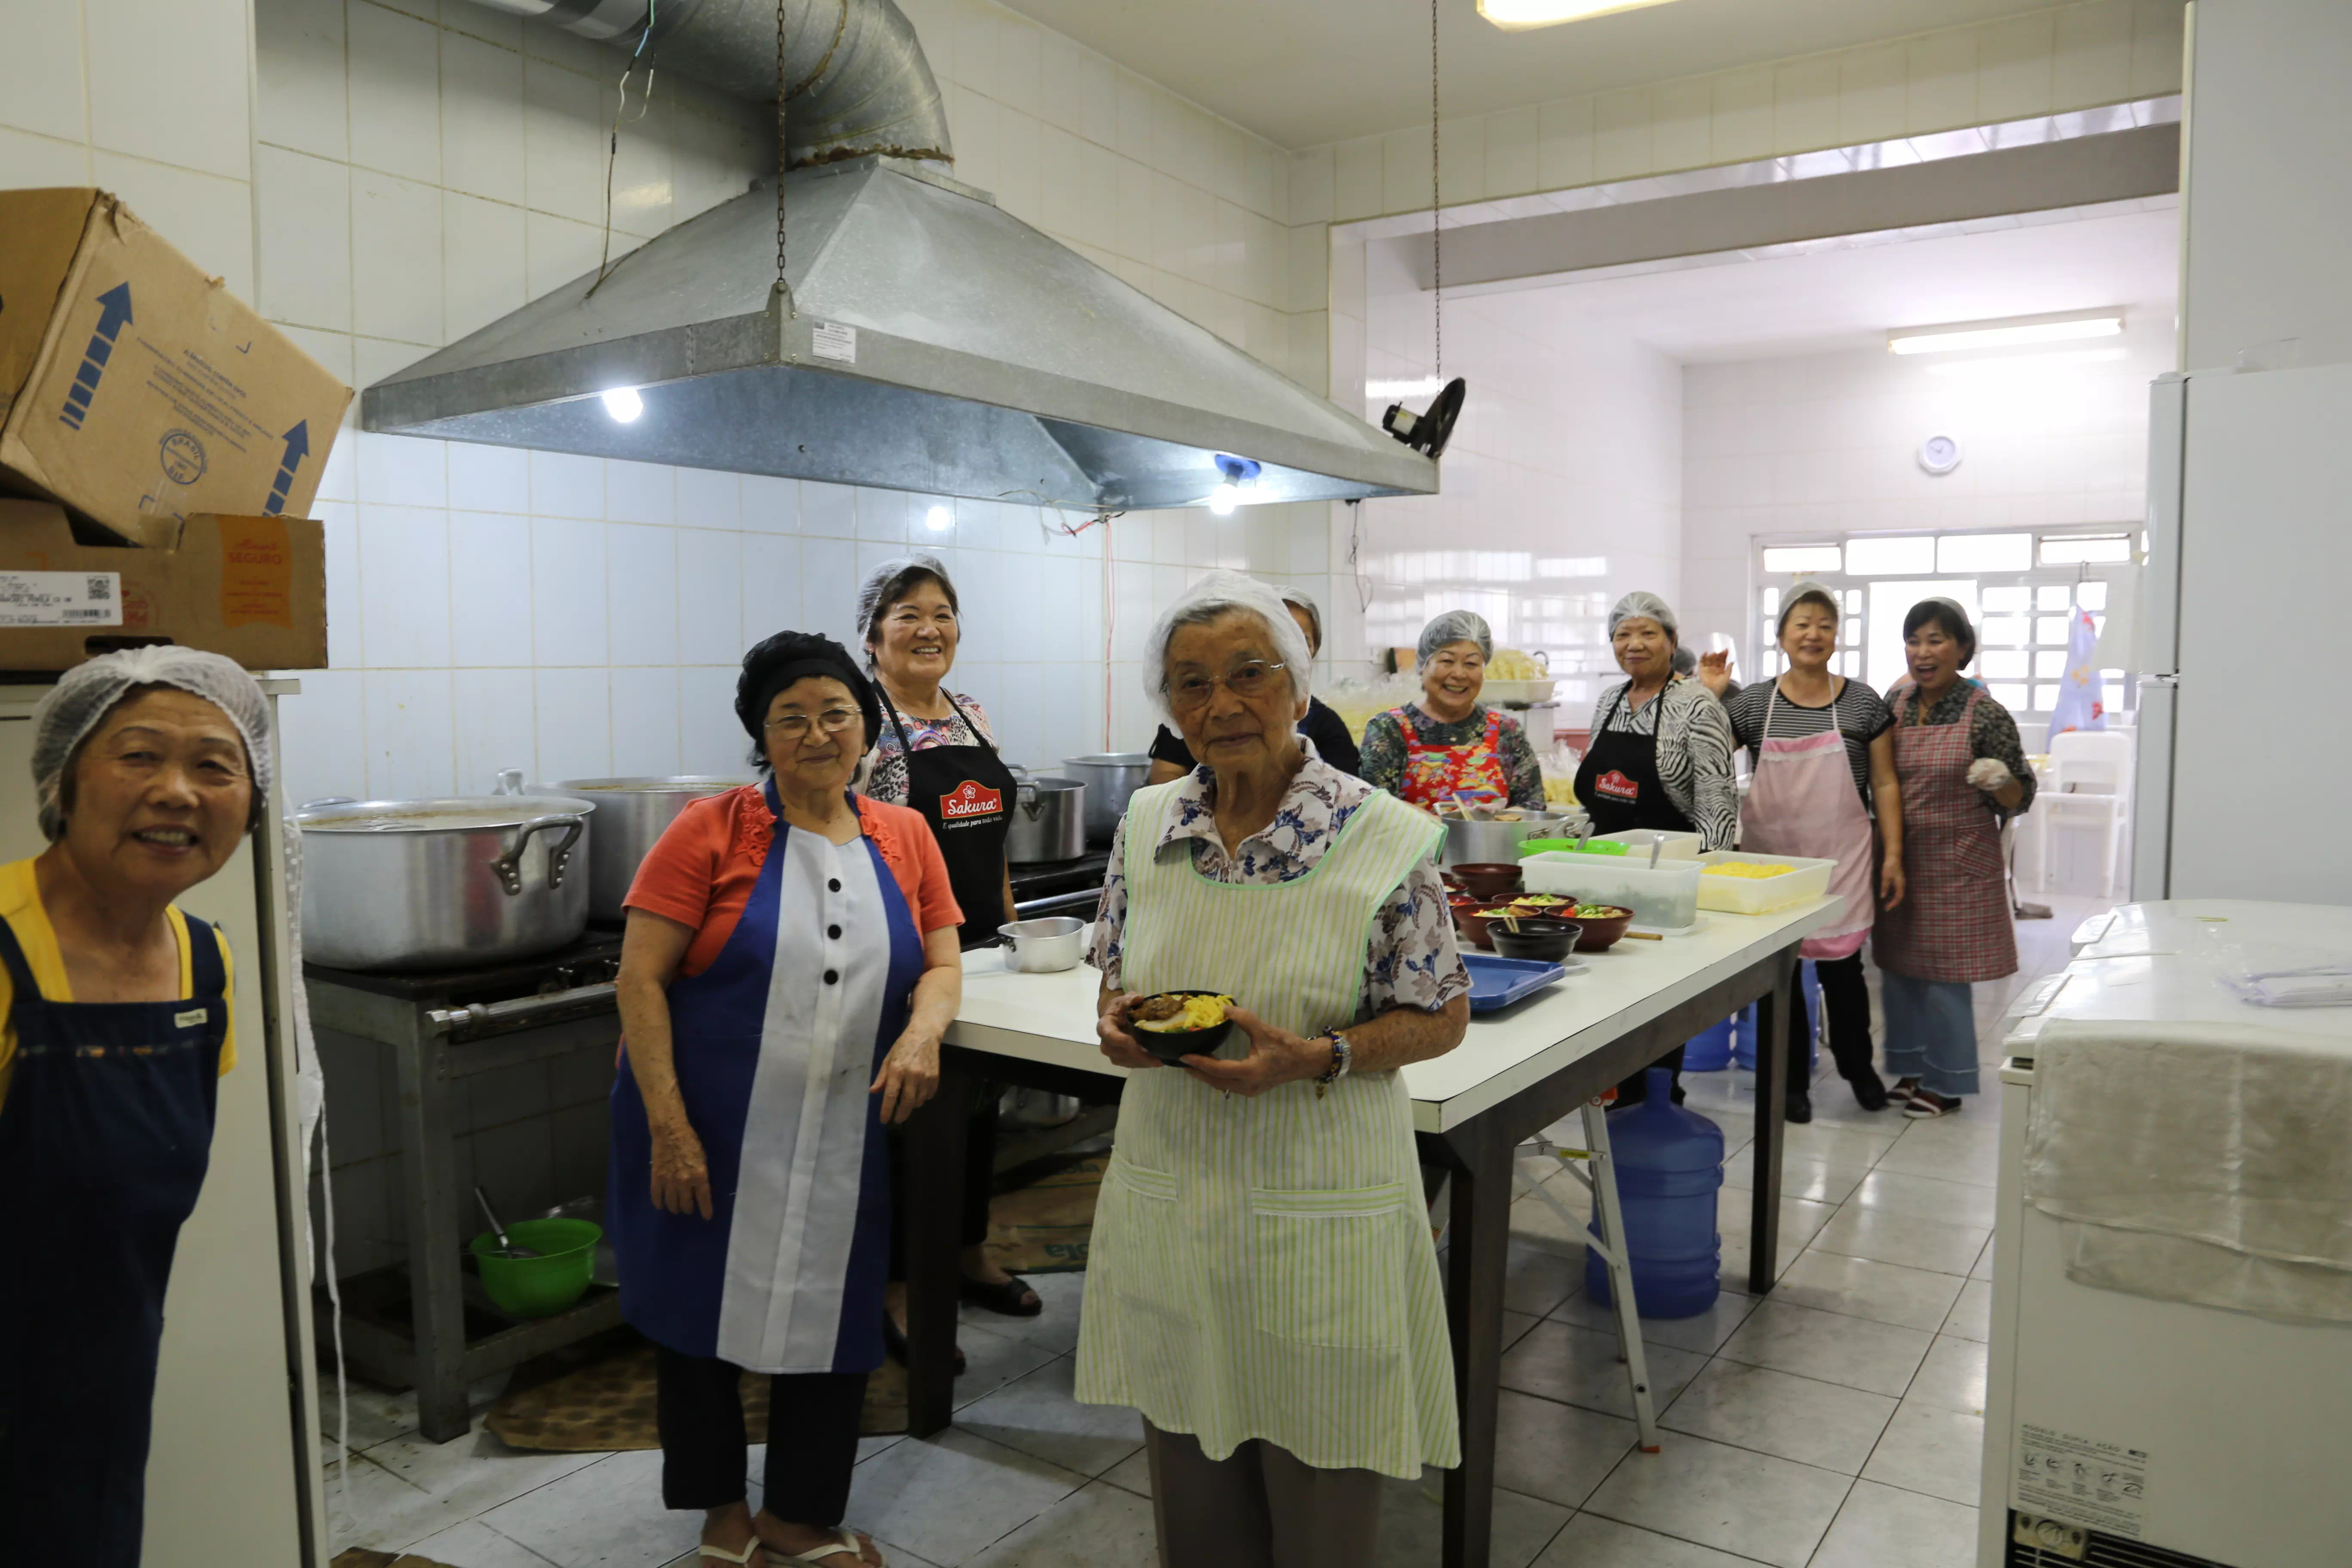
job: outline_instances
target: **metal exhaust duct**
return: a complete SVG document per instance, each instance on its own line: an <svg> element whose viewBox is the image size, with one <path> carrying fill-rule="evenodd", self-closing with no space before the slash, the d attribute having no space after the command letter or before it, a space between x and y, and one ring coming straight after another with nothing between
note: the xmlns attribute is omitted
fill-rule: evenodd
<svg viewBox="0 0 2352 1568"><path fill-rule="evenodd" d="M1200 505L1221 480L1220 453L1263 465L1243 500L1272 502L1435 492L1438 465L1284 377L997 207L992 196L948 177L952 151L937 86L910 26L890 0L786 0L788 291L778 291L775 188L769 183L670 229L617 262L599 286L592 272L365 390L361 426L377 431L976 498L1118 510ZM652 40L661 64L751 99L774 100L777 26L772 0L657 0ZM646 25L646 0L477 0L630 47Z"/></svg>

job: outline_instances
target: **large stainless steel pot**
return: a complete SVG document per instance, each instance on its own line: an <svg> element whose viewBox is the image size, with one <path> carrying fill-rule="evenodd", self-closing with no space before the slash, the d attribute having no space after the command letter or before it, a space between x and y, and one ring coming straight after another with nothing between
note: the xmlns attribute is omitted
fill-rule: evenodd
<svg viewBox="0 0 2352 1568"><path fill-rule="evenodd" d="M1147 782L1151 759L1145 753L1099 753L1065 759L1060 766L1064 774L1086 784L1085 811L1086 832L1090 841L1108 845L1133 794Z"/></svg>
<svg viewBox="0 0 2352 1568"><path fill-rule="evenodd" d="M1518 821L1446 820L1442 865L1509 863L1518 859L1518 845L1527 838L1558 837L1562 819L1559 816L1529 815Z"/></svg>
<svg viewBox="0 0 2352 1568"><path fill-rule="evenodd" d="M588 822L596 804L585 798L558 795L492 796L310 804L296 814L303 846L302 936L306 960L356 970L413 970L491 963L546 953L581 937L588 913Z"/></svg>
<svg viewBox="0 0 2352 1568"><path fill-rule="evenodd" d="M1017 794L1006 841L1007 858L1012 864L1034 864L1075 859L1085 853L1087 839L1086 805L1089 791L1085 784L1057 776L1019 777Z"/></svg>
<svg viewBox="0 0 2352 1568"><path fill-rule="evenodd" d="M542 791L587 798L595 804L593 847L587 862L589 918L617 922L625 918L624 900L640 863L664 832L691 802L754 782L751 777L682 775L561 780L539 787Z"/></svg>

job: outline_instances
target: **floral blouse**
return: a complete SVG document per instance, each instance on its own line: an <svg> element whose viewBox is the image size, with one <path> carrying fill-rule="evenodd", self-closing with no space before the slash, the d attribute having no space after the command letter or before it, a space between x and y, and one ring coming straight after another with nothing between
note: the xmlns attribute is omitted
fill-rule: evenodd
<svg viewBox="0 0 2352 1568"><path fill-rule="evenodd" d="M965 718L923 719L900 711L898 721L905 727L908 744L919 752L944 745L997 744L987 714L976 700L962 693L948 693ZM905 754L887 705L883 711L880 735L873 754L868 778L861 792L873 799L901 805L908 804L908 771Z"/></svg>
<svg viewBox="0 0 2352 1568"><path fill-rule="evenodd" d="M1375 793L1372 786L1324 763L1307 742L1307 759L1291 784L1269 826L1242 842L1236 855L1228 855L1214 826L1215 778L1210 768L1199 768L1180 782L1176 812L1154 853L1182 844L1201 875L1214 881L1240 884L1273 884L1297 879L1313 868L1353 813ZM1367 952L1360 1012L1365 1018L1402 1005L1433 1013L1469 990L1470 980L1459 956L1446 896L1433 860L1415 865L1376 915ZM1117 991L1128 901L1123 871L1129 816L1115 837L1087 960Z"/></svg>
<svg viewBox="0 0 2352 1568"><path fill-rule="evenodd" d="M1376 714L1368 721L1361 746L1361 778L1391 794L1402 795L1407 761L1407 740L1395 714L1404 714L1423 745L1446 747L1467 744L1483 735L1490 710L1485 704L1475 704L1468 717L1458 722L1445 724L1410 701L1396 710ZM1498 750L1509 776L1509 805L1524 808L1544 806L1545 797L1540 764L1520 721L1504 712L1499 729Z"/></svg>

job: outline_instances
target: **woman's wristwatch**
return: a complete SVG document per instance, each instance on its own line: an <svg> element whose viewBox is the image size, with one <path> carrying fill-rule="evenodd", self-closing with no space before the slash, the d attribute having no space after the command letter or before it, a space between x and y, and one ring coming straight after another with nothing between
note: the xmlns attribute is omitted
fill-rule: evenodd
<svg viewBox="0 0 2352 1568"><path fill-rule="evenodd" d="M1328 1068L1315 1079L1318 1098L1321 1098L1328 1087L1348 1074L1351 1068L1352 1047L1342 1033L1332 1029L1320 1037L1330 1042L1332 1054L1331 1062Z"/></svg>

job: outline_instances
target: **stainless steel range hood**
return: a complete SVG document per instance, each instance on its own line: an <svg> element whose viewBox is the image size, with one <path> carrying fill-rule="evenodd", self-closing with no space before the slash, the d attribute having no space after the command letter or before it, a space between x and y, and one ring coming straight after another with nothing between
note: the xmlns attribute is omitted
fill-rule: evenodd
<svg viewBox="0 0 2352 1568"><path fill-rule="evenodd" d="M377 431L978 498L1113 509L1199 505L1220 481L1220 453L1262 464L1243 501L1329 500L1435 491L1438 465L1238 351L997 207L990 196L944 175L941 163L874 153L908 132L803 141L803 101L791 100L793 172L787 177L789 294L776 290L776 197L770 183L666 232L620 261L599 286L590 273L365 391L361 425ZM888 0L850 0L865 32L875 16L906 29ZM841 122L840 98L818 86L807 118ZM909 28L890 37L937 100ZM634 388L643 412L622 420L602 394ZM712 24L729 0L702 0L686 25ZM946 141L935 107L919 137L929 147ZM838 0L820 7L829 37ZM875 100L871 79L846 96Z"/></svg>

